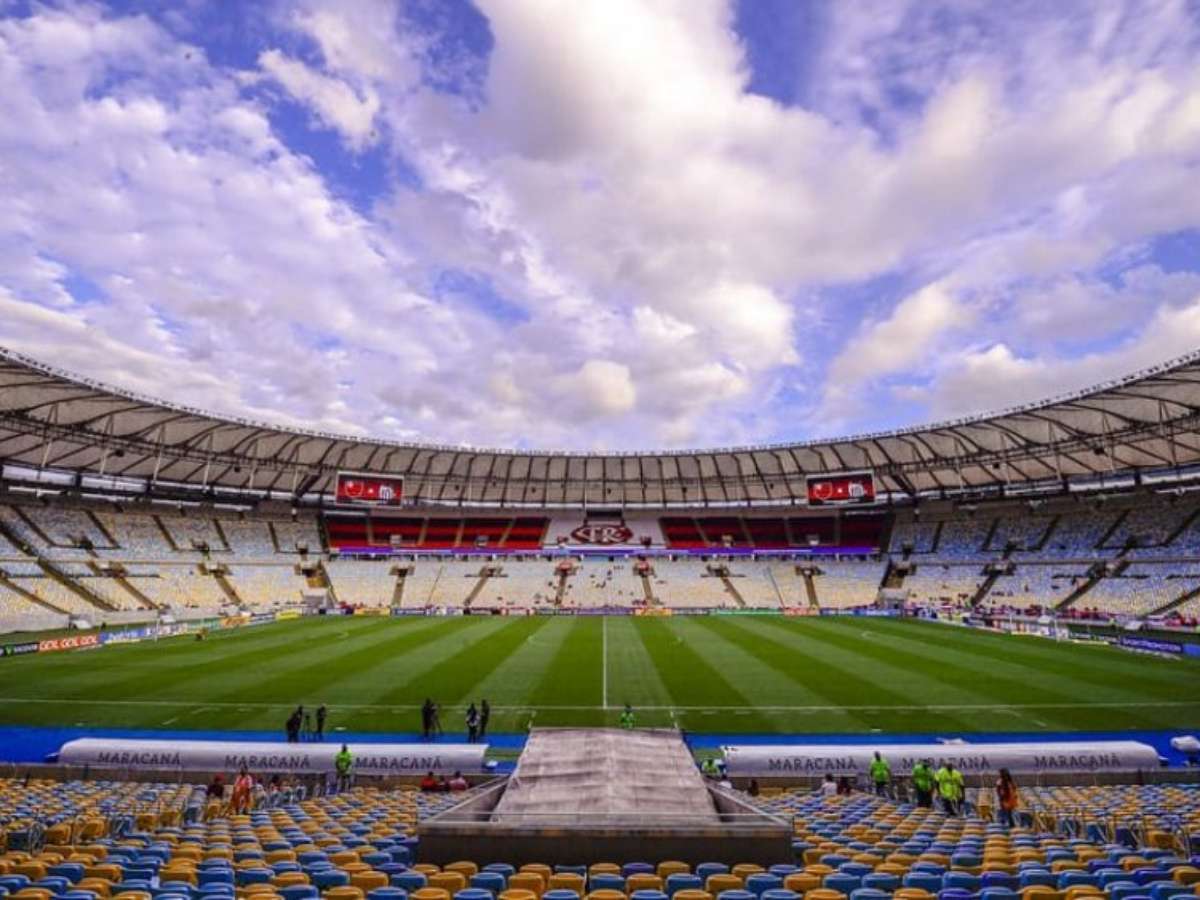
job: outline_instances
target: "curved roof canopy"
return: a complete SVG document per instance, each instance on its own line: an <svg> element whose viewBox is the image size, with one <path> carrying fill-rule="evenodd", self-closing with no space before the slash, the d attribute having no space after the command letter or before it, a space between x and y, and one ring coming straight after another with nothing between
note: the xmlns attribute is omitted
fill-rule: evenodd
<svg viewBox="0 0 1200 900"><path fill-rule="evenodd" d="M0 462L19 466L249 492L282 492L297 497L330 492L339 469L402 476L408 501L513 506L771 504L803 502L806 476L870 469L876 475L878 491L910 495L1189 466L1200 461L1200 352L1079 393L992 414L890 432L791 444L659 452L591 453L498 450L360 439L219 416L133 394L66 373L0 347Z"/></svg>

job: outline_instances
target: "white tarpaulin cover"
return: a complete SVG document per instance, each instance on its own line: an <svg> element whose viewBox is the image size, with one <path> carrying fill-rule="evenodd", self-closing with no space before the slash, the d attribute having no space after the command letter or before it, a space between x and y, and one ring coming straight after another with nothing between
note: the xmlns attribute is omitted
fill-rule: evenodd
<svg viewBox="0 0 1200 900"><path fill-rule="evenodd" d="M189 771L236 771L243 765L255 772L325 773L334 772L334 758L342 743L292 743L82 738L66 742L57 757L62 764L153 770L166 769ZM455 772L476 773L484 770L485 744L350 744L355 770L360 775L401 775L422 774L428 771L445 774Z"/></svg>
<svg viewBox="0 0 1200 900"><path fill-rule="evenodd" d="M1016 773L1124 771L1157 768L1160 763L1156 751L1149 745L1135 741L1081 742L906 744L878 745L793 745L731 746L724 748L724 757L729 775L737 777L776 777L866 773L876 750L886 759L894 773L909 773L917 759L932 759L935 766L944 759L965 773L997 772L1002 767Z"/></svg>

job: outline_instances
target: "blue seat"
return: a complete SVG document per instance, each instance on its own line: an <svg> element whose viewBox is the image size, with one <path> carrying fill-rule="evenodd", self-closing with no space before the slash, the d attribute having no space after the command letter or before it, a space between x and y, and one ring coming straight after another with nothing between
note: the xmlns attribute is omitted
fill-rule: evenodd
<svg viewBox="0 0 1200 900"><path fill-rule="evenodd" d="M73 889L57 895L60 900L97 900L98 895L96 892L88 890Z"/></svg>
<svg viewBox="0 0 1200 900"><path fill-rule="evenodd" d="M943 876L943 889L961 889L973 894L981 888L981 878L979 876L964 872L950 871Z"/></svg>
<svg viewBox="0 0 1200 900"><path fill-rule="evenodd" d="M1032 869L1020 873L1018 877L1019 885L1021 889L1032 886L1043 886L1055 889L1057 888L1057 880L1054 874L1044 869Z"/></svg>
<svg viewBox="0 0 1200 900"><path fill-rule="evenodd" d="M985 887L979 893L980 900L1019 900L1020 895L1015 891L1009 888L1003 887Z"/></svg>
<svg viewBox="0 0 1200 900"><path fill-rule="evenodd" d="M245 886L255 884L263 884L270 883L271 879L274 875L273 871L268 868L263 867L257 868L241 869L236 872L236 884L239 886Z"/></svg>
<svg viewBox="0 0 1200 900"><path fill-rule="evenodd" d="M971 891L961 888L945 888L937 894L938 900L972 900L973 896Z"/></svg>
<svg viewBox="0 0 1200 900"><path fill-rule="evenodd" d="M744 883L746 889L757 897L761 896L766 891L782 888L783 884L782 879L776 876L766 872L757 872L747 876Z"/></svg>
<svg viewBox="0 0 1200 900"><path fill-rule="evenodd" d="M889 900L890 895L886 892L877 889L864 887L853 891L850 895L850 900Z"/></svg>
<svg viewBox="0 0 1200 900"><path fill-rule="evenodd" d="M760 896L760 900L800 900L801 895L796 892L783 888L767 890Z"/></svg>
<svg viewBox="0 0 1200 900"><path fill-rule="evenodd" d="M629 900L668 900L667 896L664 892L653 889L644 889L635 891L631 894ZM552 900L578 900L578 895L573 891L566 890L561 893L568 895L564 897L552 898ZM553 892L548 892L543 895L543 900L547 895Z"/></svg>
<svg viewBox="0 0 1200 900"><path fill-rule="evenodd" d="M836 853L826 853L820 857L819 861L821 864L830 866L836 869L844 863L850 862L850 858L844 855Z"/></svg>
<svg viewBox="0 0 1200 900"><path fill-rule="evenodd" d="M543 900L579 900L579 894L576 890L557 888L545 892L542 896ZM459 895L456 895L456 900L459 900ZM648 892L651 893L662 893L660 892ZM639 894L644 892L635 892Z"/></svg>
<svg viewBox="0 0 1200 900"><path fill-rule="evenodd" d="M842 863L837 867L839 872L861 878L873 871L872 867L863 863L858 863L850 861Z"/></svg>
<svg viewBox="0 0 1200 900"><path fill-rule="evenodd" d="M423 873L410 870L398 874L392 875L390 879L391 886L402 889L410 893L426 886L427 882L426 876ZM319 890L325 889L318 885Z"/></svg>
<svg viewBox="0 0 1200 900"><path fill-rule="evenodd" d="M656 868L651 863L637 861L626 863L622 866L621 873L625 878L633 874L655 874Z"/></svg>
<svg viewBox="0 0 1200 900"><path fill-rule="evenodd" d="M1019 880L1017 876L1002 872L985 872L980 876L981 882L981 889L985 890L989 888L1006 888L1014 891L1018 889L1019 885Z"/></svg>
<svg viewBox="0 0 1200 900"><path fill-rule="evenodd" d="M902 878L903 887L908 887L922 889L930 893L936 893L942 889L942 876L926 872L915 871L911 871Z"/></svg>
<svg viewBox="0 0 1200 900"><path fill-rule="evenodd" d="M16 893L31 883L30 877L22 874L14 874L0 876L0 888L4 888L8 893Z"/></svg>
<svg viewBox="0 0 1200 900"><path fill-rule="evenodd" d="M876 873L872 873L863 877L862 881L863 889L879 890L889 894L895 892L901 885L900 878L896 875L885 873Z"/></svg>
<svg viewBox="0 0 1200 900"><path fill-rule="evenodd" d="M668 876L665 882L665 891L668 897L673 897L676 891L687 889L696 889L703 890L704 880L697 875L685 873L675 873Z"/></svg>
<svg viewBox="0 0 1200 900"><path fill-rule="evenodd" d="M186 882L174 881L170 881L161 884L152 891L154 898L169 897L175 897L192 898L192 886Z"/></svg>
<svg viewBox="0 0 1200 900"><path fill-rule="evenodd" d="M235 881L233 869L223 868L209 868L197 870L197 878L199 886L203 886L213 884L226 884L233 885ZM259 883L257 882L246 882L249 883ZM254 871L263 871L261 870L251 870Z"/></svg>
<svg viewBox="0 0 1200 900"><path fill-rule="evenodd" d="M1173 897L1180 896L1195 896L1191 887L1169 880L1160 880L1145 886L1144 891L1147 887L1152 900L1168 900Z"/></svg>
<svg viewBox="0 0 1200 900"><path fill-rule="evenodd" d="M740 889L731 889L719 893L716 900L758 900L753 893Z"/></svg>
<svg viewBox="0 0 1200 900"><path fill-rule="evenodd" d="M1142 886L1131 880L1112 881L1104 887L1110 900L1125 900L1125 898L1141 894L1143 890Z"/></svg>
<svg viewBox="0 0 1200 900"><path fill-rule="evenodd" d="M625 880L623 876L609 873L599 873L590 877L589 882L589 890L616 890L623 893L625 888Z"/></svg>
<svg viewBox="0 0 1200 900"><path fill-rule="evenodd" d="M698 864L695 868L695 874L703 880L706 881L709 876L716 874L725 874L729 872L729 866L723 863L717 862L706 862Z"/></svg>
<svg viewBox="0 0 1200 900"><path fill-rule="evenodd" d="M824 877L823 882L823 887L833 890L840 891L848 896L854 891L862 887L861 878L857 876L849 875L839 872L834 872Z"/></svg>
<svg viewBox="0 0 1200 900"><path fill-rule="evenodd" d="M367 900L407 900L407 892L399 888L391 887L377 888L367 893Z"/></svg>
<svg viewBox="0 0 1200 900"><path fill-rule="evenodd" d="M489 891L492 895L497 895L505 889L507 881L506 876L500 872L492 871L480 871L471 877L469 882L471 887Z"/></svg>
<svg viewBox="0 0 1200 900"><path fill-rule="evenodd" d="M516 868L512 865L507 863L491 863L484 866L481 871L501 874L506 880L516 872Z"/></svg>
<svg viewBox="0 0 1200 900"><path fill-rule="evenodd" d="M453 895L455 900L493 900L491 892L481 888L468 887L457 892ZM554 898L554 900L579 900L571 891L572 897L566 897ZM391 890L400 890L395 888L391 888Z"/></svg>
<svg viewBox="0 0 1200 900"><path fill-rule="evenodd" d="M1058 889L1064 889L1078 885L1100 886L1100 880L1096 875L1087 872L1067 870L1058 874L1057 883Z"/></svg>
<svg viewBox="0 0 1200 900"><path fill-rule="evenodd" d="M391 856L393 861L406 864L411 864L412 860L412 848L403 845L393 846L388 851Z"/></svg>
<svg viewBox="0 0 1200 900"><path fill-rule="evenodd" d="M770 866L768 871L782 879L791 874L801 870L798 866L790 864L776 864Z"/></svg>
<svg viewBox="0 0 1200 900"><path fill-rule="evenodd" d="M310 876L313 884L322 892L333 887L348 885L350 881L350 875L341 869L332 868L316 872ZM403 885L394 885L401 887L409 888Z"/></svg>
<svg viewBox="0 0 1200 900"><path fill-rule="evenodd" d="M65 862L50 866L47 870L48 874L54 876L65 877L72 884L76 883L84 877L85 867L79 863Z"/></svg>
<svg viewBox="0 0 1200 900"><path fill-rule="evenodd" d="M57 895L64 893L70 889L71 882L66 877L60 876L46 876L34 882L33 887L46 889Z"/></svg>
<svg viewBox="0 0 1200 900"><path fill-rule="evenodd" d="M279 888L278 893L286 900L314 900L320 896L317 888L310 884L305 885L295 885ZM406 892L397 900L406 900L407 894Z"/></svg>

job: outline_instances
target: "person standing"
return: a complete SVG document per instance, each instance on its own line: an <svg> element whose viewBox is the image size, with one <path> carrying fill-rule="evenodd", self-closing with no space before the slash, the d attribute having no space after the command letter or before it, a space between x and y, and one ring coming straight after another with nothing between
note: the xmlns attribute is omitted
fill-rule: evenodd
<svg viewBox="0 0 1200 900"><path fill-rule="evenodd" d="M819 789L824 800L831 800L836 797L840 793L838 784L831 773L826 773Z"/></svg>
<svg viewBox="0 0 1200 900"><path fill-rule="evenodd" d="M426 698L421 708L422 728L422 733L424 741L429 741L432 733L433 719L433 704L431 698Z"/></svg>
<svg viewBox="0 0 1200 900"><path fill-rule="evenodd" d="M299 741L299 735L301 724L301 707L297 707L293 712L287 721L286 729L287 731L287 739L289 743L295 743Z"/></svg>
<svg viewBox="0 0 1200 900"><path fill-rule="evenodd" d="M490 705L487 699L485 698L481 700L480 708L479 727L479 736L481 740L485 739L490 718Z"/></svg>
<svg viewBox="0 0 1200 900"><path fill-rule="evenodd" d="M326 705L322 703L318 708L316 714L316 734L315 736L317 741L323 741L327 716L327 709Z"/></svg>
<svg viewBox="0 0 1200 900"><path fill-rule="evenodd" d="M961 803L962 797L965 792L965 783L961 772L957 771L951 762L945 761L935 774L935 779L940 799L946 814L950 816L957 817L961 815Z"/></svg>
<svg viewBox="0 0 1200 900"><path fill-rule="evenodd" d="M468 742L473 744L477 742L479 729L479 717L478 712L473 702L467 708L465 719L468 735Z"/></svg>
<svg viewBox="0 0 1200 900"><path fill-rule="evenodd" d="M1017 786L1008 769L1001 768L995 787L1000 824L1010 828L1014 827L1014 814L1019 802L1019 794Z"/></svg>
<svg viewBox="0 0 1200 900"><path fill-rule="evenodd" d="M311 714L309 711L305 711L303 717L303 730L304 740L311 742L314 738L314 733Z"/></svg>
<svg viewBox="0 0 1200 900"><path fill-rule="evenodd" d="M242 766L234 783L231 802L231 813L236 814L243 814L250 811L253 780L246 767Z"/></svg>
<svg viewBox="0 0 1200 900"><path fill-rule="evenodd" d="M627 730L632 730L635 726L635 716L632 707L627 703L624 707L620 715L619 723L621 728Z"/></svg>
<svg viewBox="0 0 1200 900"><path fill-rule="evenodd" d="M440 721L440 710L437 703L431 703L431 729L434 736L437 737L443 735L443 730Z"/></svg>
<svg viewBox="0 0 1200 900"><path fill-rule="evenodd" d="M874 757L869 766L869 773L877 796L883 796L887 794L891 779L891 773L890 766L887 761L883 759L879 751L874 751Z"/></svg>
<svg viewBox="0 0 1200 900"><path fill-rule="evenodd" d="M346 744L343 744L340 751L336 755L334 760L337 779L337 789L339 793L351 787L353 763L353 757Z"/></svg>
<svg viewBox="0 0 1200 900"><path fill-rule="evenodd" d="M913 785L916 795L917 807L928 808L932 807L932 795L934 780L934 774L930 760L918 760L913 767L911 775Z"/></svg>

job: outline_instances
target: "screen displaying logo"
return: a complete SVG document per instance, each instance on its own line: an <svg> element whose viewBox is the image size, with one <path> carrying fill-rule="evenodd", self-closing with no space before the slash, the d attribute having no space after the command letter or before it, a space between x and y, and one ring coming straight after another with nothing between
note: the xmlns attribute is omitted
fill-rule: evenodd
<svg viewBox="0 0 1200 900"><path fill-rule="evenodd" d="M634 533L622 523L589 523L581 526L572 531L570 535L573 542L581 544L612 545L630 543Z"/></svg>
<svg viewBox="0 0 1200 900"><path fill-rule="evenodd" d="M339 473L336 484L336 499L338 503L380 505L399 505L403 494L403 479L359 473Z"/></svg>
<svg viewBox="0 0 1200 900"><path fill-rule="evenodd" d="M872 473L866 472L835 476L815 476L807 478L807 497L810 505L842 504L869 504L875 501L875 487Z"/></svg>

